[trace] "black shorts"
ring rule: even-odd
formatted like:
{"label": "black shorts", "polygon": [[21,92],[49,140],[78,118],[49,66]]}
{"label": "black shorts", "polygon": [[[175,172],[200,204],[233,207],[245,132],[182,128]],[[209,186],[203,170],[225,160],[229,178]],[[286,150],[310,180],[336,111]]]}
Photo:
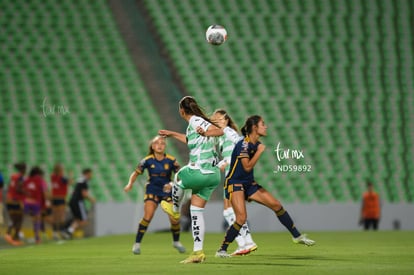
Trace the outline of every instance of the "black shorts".
{"label": "black shorts", "polygon": [[173,199],[169,196],[160,196],[152,194],[145,194],[144,198],[144,202],[148,201],[152,201],[158,204],[163,200],[168,201],[166,202],[171,202],[172,200]]}
{"label": "black shorts", "polygon": [[8,202],[10,203],[6,203],[6,208],[9,213],[23,213],[23,207],[22,203],[18,202]]}
{"label": "black shorts", "polygon": [[250,182],[252,183],[228,183],[225,189],[225,197],[230,200],[231,198],[232,193],[238,191],[242,191],[244,192],[245,200],[249,200],[249,197],[255,193],[260,189],[263,187],[255,182]]}
{"label": "black shorts", "polygon": [[52,198],[51,202],[52,204],[52,206],[56,206],[65,205],[66,203],[65,199],[59,198]]}
{"label": "black shorts", "polygon": [[85,205],[83,201],[79,201],[75,202],[71,202],[70,205],[69,203],[70,209],[74,218],[82,221],[86,221],[87,219],[87,213]]}

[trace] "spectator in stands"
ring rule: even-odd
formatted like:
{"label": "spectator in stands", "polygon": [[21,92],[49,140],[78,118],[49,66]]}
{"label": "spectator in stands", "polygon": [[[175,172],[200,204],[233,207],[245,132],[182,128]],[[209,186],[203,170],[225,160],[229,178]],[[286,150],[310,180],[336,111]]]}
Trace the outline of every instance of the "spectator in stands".
{"label": "spectator in stands", "polygon": [[380,218],[380,199],[378,194],[374,190],[373,184],[369,181],[367,184],[367,191],[363,195],[362,199],[361,216],[360,220],[364,227],[364,230],[368,230],[372,227],[373,230],[377,230]]}
{"label": "spectator in stands", "polygon": [[87,168],[82,171],[82,177],[78,180],[76,184],[70,200],[69,205],[73,218],[70,222],[70,226],[61,232],[65,238],[72,238],[73,234],[77,228],[85,226],[87,223],[87,212],[84,201],[87,199],[92,203],[95,203],[95,199],[90,195],[88,190],[89,188],[88,183],[92,177],[92,169]]}
{"label": "spectator in stands", "polygon": [[44,173],[39,167],[35,166],[31,170],[28,178],[24,181],[23,185],[24,199],[24,212],[32,217],[33,224],[33,228],[36,244],[40,243],[41,216],[42,212],[43,205],[47,204],[47,185],[43,177]]}
{"label": "spectator in stands", "polygon": [[51,176],[51,197],[53,220],[53,235],[54,239],[59,239],[59,232],[64,229],[64,225],[66,217],[66,199],[68,191],[68,187],[73,181],[69,178],[64,176],[64,169],[63,165],[58,163],[54,167],[53,172]]}
{"label": "spectator in stands", "polygon": [[23,185],[25,178],[26,168],[26,164],[23,162],[19,163],[15,163],[14,168],[18,171],[11,175],[10,183],[8,187],[6,199],[6,207],[8,214],[10,220],[5,239],[9,244],[14,245],[23,245],[19,238],[19,233],[22,225],[23,219]]}

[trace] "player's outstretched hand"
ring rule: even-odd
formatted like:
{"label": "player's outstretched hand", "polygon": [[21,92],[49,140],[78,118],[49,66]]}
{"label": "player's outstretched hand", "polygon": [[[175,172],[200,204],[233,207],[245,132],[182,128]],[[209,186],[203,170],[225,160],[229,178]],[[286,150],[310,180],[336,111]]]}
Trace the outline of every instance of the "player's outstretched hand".
{"label": "player's outstretched hand", "polygon": [[132,185],[127,184],[124,188],[124,190],[127,194],[132,188]]}
{"label": "player's outstretched hand", "polygon": [[172,133],[171,131],[167,130],[159,130],[158,134],[161,136],[165,137],[169,137]]}
{"label": "player's outstretched hand", "polygon": [[201,127],[199,125],[196,129],[196,132],[202,136],[204,136],[206,131]]}

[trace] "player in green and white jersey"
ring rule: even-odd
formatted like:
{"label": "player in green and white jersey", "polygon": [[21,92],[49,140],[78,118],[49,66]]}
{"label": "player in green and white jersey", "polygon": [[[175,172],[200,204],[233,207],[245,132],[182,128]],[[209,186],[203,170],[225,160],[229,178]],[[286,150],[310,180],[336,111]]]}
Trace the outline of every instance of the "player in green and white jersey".
{"label": "player in green and white jersey", "polygon": [[187,144],[190,151],[188,164],[180,169],[176,175],[174,181],[172,188],[172,193],[173,205],[161,202],[161,206],[163,210],[175,219],[179,219],[180,214],[179,210],[181,201],[185,190],[189,188],[192,192],[190,211],[191,215],[192,232],[194,243],[193,253],[181,263],[197,263],[205,261],[205,255],[203,251],[203,245],[205,229],[203,212],[206,204],[215,188],[220,184],[220,171],[217,165],[218,161],[216,149],[216,142],[215,137],[223,135],[223,130],[212,123],[199,106],[193,97],[187,96],[179,101],[179,112],[182,118],[188,122],[188,126],[185,134],[167,130],[159,130],[160,136],[172,137],[182,142]]}
{"label": "player in green and white jersey", "polygon": [[[217,109],[211,117],[211,120],[216,123],[219,127],[223,129],[224,135],[218,137],[218,144],[222,159],[217,166],[225,173],[226,177],[230,171],[231,156],[236,143],[242,139],[238,132],[238,128],[232,119],[224,109]],[[236,240],[238,247],[232,254],[233,256],[240,255],[245,255],[258,249],[251,236],[247,221],[241,228],[239,234],[236,238]],[[224,197],[224,205],[223,216],[230,227],[236,220],[234,211],[229,200]]]}

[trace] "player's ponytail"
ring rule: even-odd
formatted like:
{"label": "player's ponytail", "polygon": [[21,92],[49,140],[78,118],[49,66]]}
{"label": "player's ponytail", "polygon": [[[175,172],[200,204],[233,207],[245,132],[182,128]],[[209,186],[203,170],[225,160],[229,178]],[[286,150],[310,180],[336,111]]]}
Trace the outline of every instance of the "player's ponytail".
{"label": "player's ponytail", "polygon": [[237,132],[239,131],[239,130],[236,124],[233,120],[224,109],[217,109],[214,113],[214,114],[217,113],[223,115],[224,117],[228,122],[226,126],[230,127],[231,128]]}
{"label": "player's ponytail", "polygon": [[255,115],[248,117],[245,122],[245,123],[241,129],[242,135],[244,136],[248,136],[252,131],[253,126],[258,126],[258,124],[262,118],[258,115]]}
{"label": "player's ponytail", "polygon": [[184,113],[190,115],[195,115],[201,117],[205,120],[214,125],[217,126],[217,125],[210,120],[205,114],[202,108],[199,106],[194,98],[190,96],[185,96],[185,97],[181,99],[179,103],[179,107],[184,110]]}

